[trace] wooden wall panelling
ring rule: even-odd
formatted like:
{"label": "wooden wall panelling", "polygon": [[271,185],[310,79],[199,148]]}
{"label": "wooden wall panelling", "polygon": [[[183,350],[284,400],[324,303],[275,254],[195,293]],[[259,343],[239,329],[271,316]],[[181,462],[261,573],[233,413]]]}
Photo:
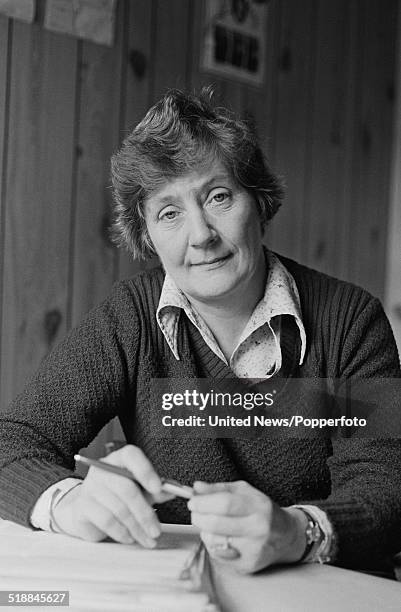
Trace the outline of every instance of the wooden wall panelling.
{"label": "wooden wall panelling", "polygon": [[[11,41],[11,22],[4,17],[0,17],[0,330],[1,328],[2,315],[3,277],[5,226],[4,218],[5,214],[6,180],[7,162],[6,149],[8,125],[9,97],[9,60],[10,60],[8,51],[9,43],[9,37]],[[0,337],[0,373],[1,371],[1,359],[2,355],[1,346],[1,334]],[[1,392],[0,394],[0,403],[1,401]]]}
{"label": "wooden wall panelling", "polygon": [[[152,73],[154,69],[153,58],[154,44],[153,40],[156,14],[154,0],[137,0],[134,2],[126,2],[125,31],[125,44],[123,50],[123,77],[121,95],[121,104],[120,143],[143,117],[150,105],[150,89]],[[131,256],[126,250],[119,249],[119,264],[118,273],[120,278],[126,278],[154,264],[155,260],[147,262],[133,260]],[[114,419],[109,437],[110,441],[124,441],[125,437],[118,419]]]}
{"label": "wooden wall panelling", "polygon": [[[154,0],[137,0],[133,2],[127,2],[126,27],[125,37],[126,43],[123,52],[123,66],[122,111],[120,131],[120,143],[143,117],[150,106],[150,91],[152,75],[155,69],[153,61],[154,43],[153,37],[155,28],[156,8]],[[145,262],[133,261],[132,256],[125,250],[119,249],[119,278],[126,278],[145,268],[149,265]]]}
{"label": "wooden wall panelling", "polygon": [[360,13],[361,33],[360,48],[361,60],[358,107],[359,115],[356,145],[356,154],[352,203],[352,222],[353,233],[348,252],[350,263],[350,279],[363,286],[379,297],[383,297],[385,273],[385,249],[386,243],[389,194],[389,179],[394,87],[394,53],[397,0],[388,0],[385,11],[380,0],[367,0],[360,3]]}
{"label": "wooden wall panelling", "polygon": [[311,102],[310,95],[314,70],[314,42],[316,35],[315,13],[316,9],[314,0],[307,0],[295,3],[290,0],[281,0],[279,53],[277,71],[274,117],[275,121],[273,139],[275,144],[274,165],[276,172],[283,177],[286,186],[284,203],[270,227],[268,238],[270,246],[280,253],[298,259],[302,259],[303,249],[305,219],[308,203],[305,199],[306,185],[306,177],[309,171],[310,151]]}
{"label": "wooden wall panelling", "polygon": [[319,0],[317,4],[317,34],[315,43],[315,75],[313,85],[313,114],[311,130],[310,169],[308,195],[310,201],[307,210],[308,215],[305,219],[303,258],[308,265],[327,273],[337,275],[338,254],[346,252],[347,246],[340,238],[347,238],[341,229],[349,224],[344,204],[350,204],[344,197],[342,184],[345,171],[345,133],[346,105],[352,105],[353,101],[347,98],[347,71],[354,58],[349,57],[347,53],[348,12],[346,0],[328,3],[324,0]]}
{"label": "wooden wall panelling", "polygon": [[[121,113],[122,67],[124,41],[125,5],[119,2],[116,22],[116,36],[114,46],[110,48],[90,42],[82,42],[80,57],[78,62],[80,79],[79,98],[76,121],[77,130],[76,165],[75,213],[71,297],[72,295],[72,325],[77,324],[88,310],[96,305],[108,294],[117,275],[117,250],[110,240],[111,202],[110,177],[110,156],[117,147],[120,137]],[[82,451],[84,455],[94,457],[105,456],[105,443],[113,438],[113,422],[104,427],[90,445]]]}
{"label": "wooden wall panelling", "polygon": [[7,196],[5,204],[4,295],[2,331],[2,361],[1,384],[2,402],[8,403],[21,388],[51,347],[65,332],[66,320],[69,238],[73,140],[71,127],[74,123],[76,48],[76,40],[44,31],[40,26],[14,22],[13,29],[9,127],[8,140]]}
{"label": "wooden wall panelling", "polygon": [[[8,81],[10,76],[9,71],[8,40],[11,39],[11,20],[10,20],[2,16],[0,18],[0,173],[0,177],[2,180],[3,166],[5,159],[4,151],[5,152],[6,125],[8,110],[8,92],[9,88]],[[4,183],[1,179],[1,185]]]}
{"label": "wooden wall panelling", "polygon": [[387,261],[385,301],[384,305],[394,332],[397,343],[399,353],[401,357],[401,3],[398,5],[398,21],[396,83],[396,96],[394,110],[394,121],[395,125],[393,145],[391,185],[391,199],[388,229]]}
{"label": "wooden wall panelling", "polygon": [[281,2],[277,0],[270,0],[268,7],[268,11],[266,27],[266,55],[265,78],[263,86],[259,87],[255,87],[249,86],[244,89],[242,99],[243,115],[247,118],[255,125],[259,139],[268,161],[273,168],[275,163],[274,156],[274,143],[276,102],[277,71]]}
{"label": "wooden wall panelling", "polygon": [[205,13],[206,9],[204,0],[194,0],[190,3],[191,9],[190,15],[191,23],[189,30],[191,34],[190,44],[188,48],[188,56],[193,59],[189,62],[190,70],[188,81],[188,86],[190,90],[197,92],[204,86],[212,86],[214,93],[214,100],[216,104],[223,104],[235,112],[241,115],[244,110],[244,99],[248,90],[248,86],[232,78],[228,78],[204,71],[201,67],[201,57],[204,33],[207,27],[205,19]]}
{"label": "wooden wall panelling", "polygon": [[[266,28],[266,55],[265,78],[263,86],[258,88],[249,86],[244,90],[242,100],[243,116],[255,126],[259,140],[267,161],[274,173],[276,169],[275,148],[275,129],[277,106],[277,91],[279,48],[280,32],[281,4],[280,0],[269,1]],[[270,225],[265,230],[264,242],[270,247]]]}
{"label": "wooden wall panelling", "polygon": [[249,86],[238,81],[222,78],[218,80],[216,92],[224,105],[234,112],[239,116],[242,116],[244,108],[244,101],[245,93]]}
{"label": "wooden wall panelling", "polygon": [[79,98],[76,121],[77,130],[76,163],[76,203],[73,249],[72,304],[72,325],[76,324],[88,310],[101,301],[109,292],[111,286],[116,277],[116,250],[110,240],[109,229],[111,218],[110,159],[112,153],[118,145],[120,128],[120,104],[123,33],[123,3],[118,3],[119,8],[116,23],[116,39],[113,48],[89,42],[79,43],[82,47],[79,64],[80,83]]}
{"label": "wooden wall panelling", "polygon": [[190,10],[191,30],[190,44],[188,48],[189,65],[188,86],[189,90],[199,93],[202,87],[212,86],[214,93],[214,101],[217,103],[225,103],[225,89],[226,82],[223,78],[205,71],[201,67],[201,57],[204,33],[207,27],[205,19],[205,0],[190,0]]}
{"label": "wooden wall panelling", "polygon": [[344,280],[350,280],[349,246],[353,239],[352,215],[353,205],[353,192],[352,188],[355,168],[355,146],[358,118],[358,107],[357,103],[359,83],[360,55],[359,25],[360,19],[358,2],[346,3],[346,22],[344,54],[346,59],[344,66],[345,91],[344,98],[345,102],[341,133],[343,157],[342,168],[342,174],[338,178],[340,185],[338,218],[336,217],[334,231],[336,239],[341,248],[336,248],[334,255],[335,261],[333,269],[328,271]]}
{"label": "wooden wall panelling", "polygon": [[190,16],[191,26],[190,30],[191,34],[187,54],[189,59],[188,68],[189,66],[187,84],[189,90],[199,94],[202,87],[212,86],[214,93],[213,101],[217,104],[223,104],[227,103],[233,108],[240,105],[240,101],[238,97],[236,105],[235,100],[227,100],[227,93],[225,89],[227,84],[226,80],[214,74],[209,73],[201,69],[201,57],[204,33],[207,27],[205,19],[205,0],[190,0]]}
{"label": "wooden wall panelling", "polygon": [[188,51],[189,60],[188,88],[192,91],[198,92],[202,86],[208,86],[211,82],[210,74],[200,70],[200,59],[202,39],[205,26],[204,21],[204,10],[205,12],[204,0],[189,0],[189,6],[191,26],[190,31],[191,35],[189,40],[190,44]]}
{"label": "wooden wall panelling", "polygon": [[190,5],[187,0],[170,0],[166,2],[162,0],[154,0],[156,12],[155,29],[153,36],[154,48],[152,68],[153,72],[151,83],[151,103],[155,102],[167,89],[176,87],[181,88],[187,86],[187,67],[190,60],[188,56],[189,40],[187,24],[189,20],[189,11]]}

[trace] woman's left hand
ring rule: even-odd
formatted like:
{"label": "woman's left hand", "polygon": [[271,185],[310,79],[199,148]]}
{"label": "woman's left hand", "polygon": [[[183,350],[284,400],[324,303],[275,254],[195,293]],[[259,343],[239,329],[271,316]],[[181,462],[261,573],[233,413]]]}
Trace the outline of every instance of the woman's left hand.
{"label": "woman's left hand", "polygon": [[305,535],[307,524],[307,518],[301,510],[294,508],[281,508],[267,496],[243,480],[234,482],[210,484],[198,481],[194,485],[195,494],[188,503],[188,507],[192,514],[192,523],[201,530],[201,537],[211,556],[222,562],[227,563],[241,573],[252,573],[268,566],[280,563],[292,563],[300,560],[304,552],[306,544]]}

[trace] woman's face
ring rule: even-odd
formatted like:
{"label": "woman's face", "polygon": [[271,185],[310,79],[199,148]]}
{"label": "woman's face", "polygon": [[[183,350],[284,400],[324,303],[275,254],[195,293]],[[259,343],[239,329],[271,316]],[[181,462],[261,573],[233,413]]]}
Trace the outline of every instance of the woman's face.
{"label": "woman's face", "polygon": [[148,232],[157,253],[165,269],[190,300],[213,303],[229,304],[229,300],[240,299],[246,291],[260,291],[264,283],[265,270],[260,219],[254,199],[234,178],[222,163],[216,162],[188,174],[167,182],[145,201],[145,218]]}

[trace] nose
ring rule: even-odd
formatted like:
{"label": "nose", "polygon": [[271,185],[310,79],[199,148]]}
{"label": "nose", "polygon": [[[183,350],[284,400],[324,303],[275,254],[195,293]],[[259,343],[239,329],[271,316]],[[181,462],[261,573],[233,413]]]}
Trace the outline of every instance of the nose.
{"label": "nose", "polygon": [[189,245],[195,248],[204,248],[208,246],[217,239],[217,232],[211,223],[203,209],[196,207],[196,209],[192,210],[187,220],[188,224]]}

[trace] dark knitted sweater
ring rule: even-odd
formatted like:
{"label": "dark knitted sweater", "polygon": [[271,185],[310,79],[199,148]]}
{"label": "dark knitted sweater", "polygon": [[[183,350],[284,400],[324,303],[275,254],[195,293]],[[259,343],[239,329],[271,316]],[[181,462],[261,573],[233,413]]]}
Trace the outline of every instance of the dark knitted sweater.
{"label": "dark knitted sweater", "polygon": [[[190,484],[196,479],[212,482],[245,479],[283,506],[295,503],[308,503],[320,506],[329,515],[338,540],[337,564],[348,567],[374,569],[382,567],[386,559],[401,549],[401,445],[399,440],[326,438],[256,439],[156,439],[150,425],[153,406],[150,400],[151,380],[155,378],[191,379],[204,377],[217,378],[234,374],[207,346],[197,331],[183,315],[180,319],[178,345],[181,360],[177,362],[157,324],[155,315],[164,278],[163,271],[159,268],[116,284],[109,298],[91,312],[43,362],[38,373],[9,408],[0,414],[0,517],[29,525],[30,512],[41,493],[59,479],[73,475],[75,453],[90,442],[107,422],[115,416],[119,417],[128,442],[140,446],[160,474]],[[308,348],[303,365],[298,365],[299,339],[283,325],[281,339],[284,360],[282,376],[343,379],[400,376],[398,354],[390,327],[378,300],[359,288],[311,270],[285,258],[280,258],[295,279],[299,294]],[[165,522],[189,522],[189,514],[182,499],[160,505],[158,516]]]}

